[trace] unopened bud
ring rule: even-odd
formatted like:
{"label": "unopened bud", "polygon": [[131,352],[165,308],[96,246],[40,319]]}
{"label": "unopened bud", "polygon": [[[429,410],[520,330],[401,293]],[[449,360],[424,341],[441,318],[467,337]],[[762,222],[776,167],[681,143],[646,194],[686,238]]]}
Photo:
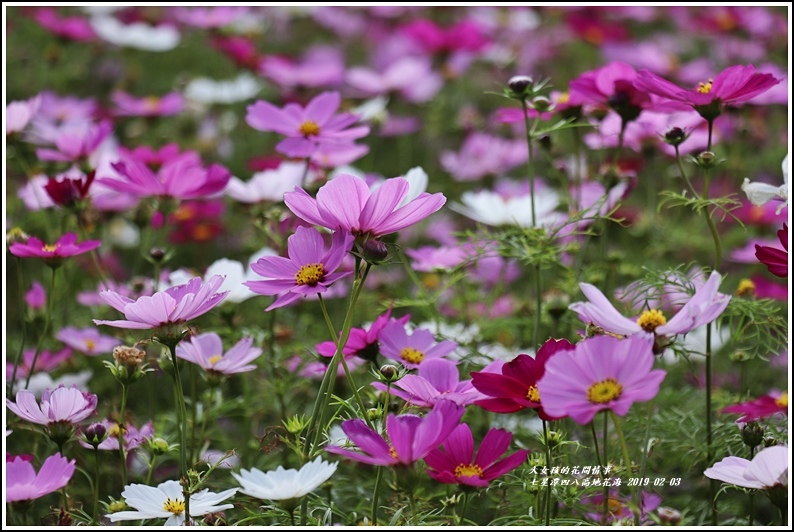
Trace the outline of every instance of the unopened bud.
{"label": "unopened bud", "polygon": [[529,76],[523,75],[512,76],[508,81],[508,88],[516,94],[524,94],[527,90],[533,83],[533,79]]}
{"label": "unopened bud", "polygon": [[742,441],[749,447],[754,449],[756,447],[761,444],[764,438],[764,430],[757,421],[752,421],[745,424],[741,429]]}
{"label": "unopened bud", "polygon": [[388,250],[386,244],[379,240],[369,240],[363,246],[363,256],[366,261],[372,264],[377,264],[385,260],[388,254]]}
{"label": "unopened bud", "polygon": [[667,524],[674,525],[678,524],[681,520],[681,513],[673,508],[667,507],[657,507],[657,513],[662,523]]}
{"label": "unopened bud", "polygon": [[551,105],[551,101],[546,97],[542,96],[538,96],[532,100],[532,107],[539,112],[544,112],[548,110]]}
{"label": "unopened bud", "polygon": [[689,136],[682,128],[678,127],[673,127],[664,134],[664,141],[668,144],[672,146],[677,146],[683,143]]}
{"label": "unopened bud", "polygon": [[126,504],[124,500],[120,500],[116,501],[114,500],[106,505],[108,513],[114,513],[122,511],[127,508]]}
{"label": "unopened bud", "polygon": [[380,408],[371,408],[366,412],[366,416],[368,420],[372,421],[380,419],[382,417],[383,413]]}
{"label": "unopened bud", "polygon": [[386,382],[393,382],[399,378],[398,372],[398,368],[395,366],[390,364],[386,364],[381,366],[379,370],[381,374]]}
{"label": "unopened bud", "polygon": [[88,426],[83,432],[85,441],[94,447],[95,449],[106,439],[107,433],[106,427],[101,423],[95,423]]}
{"label": "unopened bud", "polygon": [[697,158],[698,164],[705,169],[711,168],[715,166],[717,162],[716,156],[713,152],[709,151],[704,151],[699,154]]}
{"label": "unopened bud", "polygon": [[166,453],[169,449],[169,445],[167,441],[162,438],[154,438],[149,441],[149,447],[153,455],[157,456]]}
{"label": "unopened bud", "polygon": [[9,230],[6,235],[6,242],[8,246],[15,243],[20,243],[24,244],[28,241],[29,237],[22,229],[18,227],[14,227]]}
{"label": "unopened bud", "polygon": [[134,347],[122,346],[118,346],[113,349],[113,356],[115,361],[120,365],[126,366],[128,369],[133,370],[142,363],[145,358],[146,353]]}
{"label": "unopened bud", "polygon": [[158,263],[163,261],[166,255],[166,250],[159,247],[155,247],[150,250],[149,255],[152,260]]}

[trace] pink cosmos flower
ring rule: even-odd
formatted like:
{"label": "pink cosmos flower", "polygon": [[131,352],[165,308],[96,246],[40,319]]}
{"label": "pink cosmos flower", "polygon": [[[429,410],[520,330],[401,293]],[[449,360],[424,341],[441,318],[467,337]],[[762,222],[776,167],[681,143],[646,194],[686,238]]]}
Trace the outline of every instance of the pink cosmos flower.
{"label": "pink cosmos flower", "polygon": [[788,415],[788,392],[773,391],[768,394],[747,402],[733,405],[723,408],[722,412],[727,413],[743,414],[737,419],[737,423],[746,423],[778,414]]}
{"label": "pink cosmos flower", "polygon": [[37,96],[25,101],[14,101],[6,105],[6,135],[19,132],[23,130],[37,113],[40,106],[41,100],[41,96]]}
{"label": "pink cosmos flower", "polygon": [[195,277],[185,284],[177,285],[149,296],[142,296],[134,300],[109,290],[100,292],[100,296],[112,307],[125,315],[126,320],[93,320],[95,324],[130,329],[166,329],[160,332],[168,333],[168,328],[173,325],[178,325],[202,315],[221,303],[229,292],[217,292],[224,280],[223,276],[214,276],[203,285],[201,278]]}
{"label": "pink cosmos flower", "polygon": [[600,410],[610,410],[623,417],[634,402],[643,402],[654,398],[658,393],[660,385],[666,374],[664,370],[652,370],[654,359],[653,350],[654,338],[648,334],[635,334],[627,339],[621,340],[608,336],[597,336],[579,342],[574,350],[561,352],[546,362],[545,373],[537,383],[538,392],[543,399],[543,408],[548,415],[556,417],[569,416],[580,425],[588,424]]}
{"label": "pink cosmos flower", "polygon": [[529,451],[520,450],[500,459],[508,448],[512,440],[512,433],[502,429],[490,429],[483,439],[475,456],[473,435],[468,425],[463,422],[452,431],[443,445],[444,451],[435,448],[424,459],[429,468],[427,473],[437,481],[449,484],[460,484],[476,487],[487,487],[490,481],[520,466],[527,458]]}
{"label": "pink cosmos flower", "polygon": [[718,292],[722,277],[714,270],[707,280],[669,322],[659,310],[654,309],[643,312],[636,321],[622,316],[596,287],[587,283],[580,283],[580,287],[589,301],[572,303],[568,308],[578,313],[582,321],[595,324],[608,332],[626,336],[646,332],[652,332],[657,335],[672,335],[683,334],[713,321],[726,309],[731,297]]}
{"label": "pink cosmos flower", "polygon": [[745,488],[758,489],[769,489],[778,486],[788,486],[789,450],[786,446],[774,446],[762,449],[751,461],[743,458],[731,456],[725,458],[704,471],[704,475],[710,478]]}
{"label": "pink cosmos flower", "polygon": [[12,460],[6,462],[6,474],[5,499],[6,503],[34,500],[65,487],[71,478],[76,468],[76,463],[74,459],[69,461],[58,453],[48,457],[43,463],[37,474],[31,462],[23,457],[16,457]]}
{"label": "pink cosmos flower", "polygon": [[36,237],[31,237],[24,243],[14,243],[9,247],[9,251],[14,255],[19,257],[28,258],[37,257],[52,267],[58,267],[62,263],[64,259],[90,251],[97,248],[101,245],[101,241],[95,240],[88,240],[77,244],[77,235],[73,233],[66,233],[53,244],[45,244]]}
{"label": "pink cosmos flower", "polygon": [[[379,352],[378,340],[381,332],[388,324],[395,322],[399,323],[404,326],[410,319],[410,315],[406,315],[397,319],[391,318],[391,314],[392,308],[378,316],[368,329],[362,328],[351,328],[347,343],[343,348],[343,354],[347,360],[357,356],[362,359],[375,362]],[[320,355],[329,358],[334,356],[336,349],[335,341],[328,341],[317,344],[316,349]]]}
{"label": "pink cosmos flower", "polygon": [[527,408],[538,409],[539,418],[546,420],[554,420],[558,418],[548,415],[545,410],[537,386],[538,381],[543,377],[547,363],[556,354],[574,349],[573,345],[567,340],[563,339],[559,340],[549,339],[541,347],[534,358],[526,354],[520,354],[511,361],[500,365],[499,371],[488,371],[472,372],[472,385],[486,397],[476,401],[477,405],[488,411],[500,413],[507,413],[514,412]]}
{"label": "pink cosmos flower", "polygon": [[85,175],[79,173],[78,177],[71,177],[67,175],[58,176],[54,178],[50,178],[44,187],[47,194],[55,205],[67,208],[79,208],[82,202],[87,198],[90,188],[95,176],[95,171],[91,171]]}
{"label": "pink cosmos flower", "polygon": [[70,40],[88,42],[96,39],[96,35],[87,19],[75,16],[59,18],[58,12],[54,8],[48,7],[41,7],[32,10],[31,17],[41,26],[57,37],[61,37]]}
{"label": "pink cosmos flower", "polygon": [[290,157],[309,157],[322,145],[338,146],[351,144],[353,140],[366,136],[370,132],[367,126],[348,128],[359,120],[358,116],[348,113],[335,114],[341,103],[341,95],[337,92],[324,92],[312,99],[305,108],[295,103],[289,103],[282,110],[268,102],[259,100],[247,108],[246,122],[253,128],[262,131],[272,131],[288,137],[277,144],[276,150]]}
{"label": "pink cosmos flower", "polygon": [[721,113],[723,106],[745,102],[762,93],[781,81],[770,74],[757,73],[753,65],[734,65],[724,70],[714,78],[704,82],[700,82],[696,88],[690,90],[684,89],[668,81],[647,70],[641,70],[634,81],[634,86],[638,89],[693,108],[707,120],[712,120]]}
{"label": "pink cosmos flower", "polygon": [[423,246],[419,248],[406,250],[406,253],[412,260],[411,266],[415,271],[430,272],[441,270],[450,270],[462,264],[468,257],[467,250],[458,245],[453,246],[444,246],[437,248],[430,246]]}
{"label": "pink cosmos flower", "polygon": [[771,281],[763,276],[759,275],[753,275],[750,280],[754,284],[756,297],[760,299],[764,299],[766,298],[781,301],[789,301],[789,296],[788,283],[778,283]]}
{"label": "pink cosmos flower", "polygon": [[170,8],[170,14],[181,23],[203,29],[218,28],[231,24],[250,13],[250,8],[247,6],[215,6],[213,7],[174,7]]}
{"label": "pink cosmos flower", "polygon": [[281,56],[270,56],[263,58],[258,72],[282,87],[288,88],[303,87],[311,88],[328,87],[339,85],[343,81],[345,68],[343,55],[337,47],[317,46],[308,49],[299,60]]}
{"label": "pink cosmos flower", "polygon": [[[17,367],[16,377],[21,378],[27,377],[31,373],[35,371],[42,372],[50,372],[59,367],[61,363],[72,357],[72,349],[67,347],[59,351],[42,350],[39,354],[35,368],[33,366],[36,350],[32,349],[24,350],[19,364]],[[12,379],[14,362],[6,360],[6,368],[7,378]]]}
{"label": "pink cosmos flower", "polygon": [[189,342],[181,342],[176,349],[177,357],[198,365],[209,373],[230,375],[231,374],[247,372],[255,369],[257,365],[249,363],[261,355],[263,349],[252,347],[253,337],[243,338],[225,353],[223,351],[223,344],[220,336],[215,333],[210,332],[191,337]]}
{"label": "pink cosmos flower", "polygon": [[381,343],[381,352],[384,357],[397,361],[411,369],[419,368],[423,362],[432,359],[444,357],[453,351],[458,347],[457,341],[445,340],[436,344],[432,331],[425,329],[415,329],[411,335],[407,333],[403,324],[396,322],[391,322],[379,333],[379,339]]}
{"label": "pink cosmos flower", "polygon": [[433,98],[443,84],[441,76],[433,71],[430,59],[425,57],[414,57],[408,56],[399,58],[380,72],[362,67],[354,67],[348,70],[346,78],[347,83],[366,97],[383,95],[393,92],[398,92],[407,101],[417,103],[425,102]]}
{"label": "pink cosmos flower", "polygon": [[143,116],[147,117],[176,115],[182,112],[185,106],[185,102],[183,96],[177,92],[171,92],[161,97],[151,96],[140,98],[135,97],[121,90],[115,90],[110,98],[115,106],[114,114],[118,116]]}
{"label": "pink cosmos flower", "polygon": [[24,296],[25,301],[29,308],[36,310],[44,308],[46,301],[46,292],[42,284],[37,281],[34,281],[29,291]]}
{"label": "pink cosmos flower", "polygon": [[[581,500],[582,504],[589,508],[593,508],[593,511],[584,514],[585,516],[595,522],[603,524],[611,524],[625,520],[629,521],[634,519],[634,512],[632,509],[633,502],[631,497],[621,496],[618,490],[614,489],[610,489],[608,495],[607,502],[609,510],[605,523],[603,510],[604,506],[604,495],[602,491],[586,497]],[[659,495],[652,493],[643,491],[641,494],[641,520],[642,524],[651,524],[648,518],[647,514],[660,506],[662,499]]]}
{"label": "pink cosmos flower", "polygon": [[570,88],[580,94],[586,102],[604,105],[614,110],[624,122],[635,120],[643,110],[651,106],[652,101],[648,91],[636,88],[633,82],[638,75],[635,69],[628,64],[616,61],[597,69],[585,72],[570,82]]}
{"label": "pink cosmos flower", "polygon": [[475,181],[487,175],[501,175],[521,164],[525,163],[528,157],[526,143],[522,140],[509,140],[478,132],[474,132],[465,139],[459,152],[445,151],[441,153],[440,159],[442,167],[457,181]]}
{"label": "pink cosmos flower", "polygon": [[56,338],[72,348],[89,356],[95,356],[112,353],[113,348],[123,343],[119,339],[111,336],[102,335],[97,329],[91,327],[80,329],[69,326],[60,330],[56,336]]}
{"label": "pink cosmos flower", "polygon": [[250,265],[251,269],[266,280],[248,281],[243,284],[258,294],[270,296],[279,295],[275,302],[264,310],[268,311],[287,305],[306,295],[324,293],[332,283],[339,279],[351,275],[350,271],[333,273],[338,269],[353,243],[353,235],[344,231],[337,231],[333,236],[330,248],[326,249],[322,235],[315,228],[298,227],[295,233],[288,240],[288,258],[267,256]]}
{"label": "pink cosmos flower", "polygon": [[54,390],[46,389],[42,395],[40,405],[37,401],[34,394],[27,390],[19,390],[16,395],[16,403],[6,399],[6,404],[9,409],[21,418],[32,423],[47,426],[60,423],[73,424],[80,422],[92,415],[97,406],[97,395],[81,392],[76,386],[68,387],[60,386]]}
{"label": "pink cosmos flower", "polygon": [[400,27],[399,31],[413,40],[430,53],[440,53],[461,51],[474,52],[479,52],[491,42],[478,23],[472,20],[463,20],[447,28],[442,28],[432,21],[427,19],[417,19]]}
{"label": "pink cosmos flower", "polygon": [[41,148],[36,150],[37,157],[43,161],[76,162],[87,158],[97,151],[102,143],[112,133],[112,123],[108,120],[104,120],[96,124],[84,122],[65,126],[59,129],[54,139],[55,149]]}
{"label": "pink cosmos flower", "polygon": [[388,440],[371,428],[361,419],[347,420],[342,423],[342,428],[347,436],[362,452],[331,445],[324,450],[365,464],[384,466],[409,465],[425,457],[445,441],[458,424],[464,412],[465,408],[448,401],[440,401],[424,418],[411,414],[396,415],[389,414],[386,421],[386,433]]}
{"label": "pink cosmos flower", "polygon": [[407,180],[400,177],[385,180],[375,192],[371,192],[364,180],[349,174],[340,174],[320,188],[315,200],[305,190],[296,187],[294,192],[286,193],[283,198],[287,206],[295,215],[307,222],[334,230],[346,230],[357,236],[366,235],[370,237],[376,237],[396,232],[420,221],[441,208],[447,200],[442,193],[430,194],[412,190]]}
{"label": "pink cosmos flower", "polygon": [[[471,380],[460,381],[456,363],[446,359],[430,359],[420,365],[416,375],[408,374],[392,384],[389,390],[390,394],[399,397],[412,405],[426,408],[430,408],[440,401],[448,400],[462,406],[466,406],[473,403],[484,396],[474,388]],[[386,385],[380,382],[371,382],[372,386],[382,392],[387,389]]]}
{"label": "pink cosmos flower", "polygon": [[777,232],[779,240],[784,250],[773,247],[755,245],[756,256],[760,262],[767,266],[770,273],[779,277],[788,277],[788,231],[787,224],[784,223],[783,228]]}
{"label": "pink cosmos flower", "polygon": [[[124,449],[128,452],[141,446],[154,435],[153,422],[149,421],[139,429],[129,423],[125,425],[123,437],[124,445]],[[107,437],[97,447],[98,450],[119,451],[119,433],[120,427],[118,423],[107,419],[100,422],[106,431]],[[90,449],[95,448],[82,437],[77,439],[81,446]]]}
{"label": "pink cosmos flower", "polygon": [[[305,163],[284,161],[277,168],[255,173],[247,182],[232,176],[224,193],[236,201],[248,204],[262,202],[282,202],[285,193],[289,192],[302,185],[306,167]],[[310,171],[307,179],[311,182],[315,173]]]}

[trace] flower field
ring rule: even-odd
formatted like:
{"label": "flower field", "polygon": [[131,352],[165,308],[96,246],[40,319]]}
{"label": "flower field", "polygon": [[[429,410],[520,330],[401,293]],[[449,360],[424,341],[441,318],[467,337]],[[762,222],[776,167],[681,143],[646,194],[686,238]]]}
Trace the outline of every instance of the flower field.
{"label": "flower field", "polygon": [[383,6],[5,7],[5,398],[5,516],[7,526],[615,526],[786,526],[789,522],[789,63],[790,6]]}

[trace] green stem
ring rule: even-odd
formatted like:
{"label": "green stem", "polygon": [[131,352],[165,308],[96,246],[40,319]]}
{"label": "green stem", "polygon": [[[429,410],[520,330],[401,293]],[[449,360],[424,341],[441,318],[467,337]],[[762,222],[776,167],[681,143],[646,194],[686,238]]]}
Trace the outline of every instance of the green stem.
{"label": "green stem", "polygon": [[[546,462],[546,467],[550,472],[552,467],[551,460],[551,449],[549,441],[549,434],[546,420],[542,420],[542,426],[544,437],[544,443]],[[551,478],[549,478],[546,485],[544,517],[545,526],[549,526],[550,522],[551,504]]]}
{"label": "green stem", "polygon": [[597,464],[599,465],[600,469],[602,466],[601,456],[600,456],[598,443],[596,431],[594,421],[591,421],[590,426],[594,444]]}
{"label": "green stem", "polygon": [[[609,465],[608,450],[608,416],[606,411],[604,411],[603,420],[603,432],[604,462],[606,468]],[[603,511],[602,524],[606,526],[609,515],[609,486],[604,486],[603,493]]]}
{"label": "green stem", "polygon": [[469,491],[463,491],[463,504],[460,512],[458,516],[457,525],[460,526],[462,525],[465,519],[465,515],[469,499]]}
{"label": "green stem", "polygon": [[92,522],[99,524],[97,520],[98,509],[99,505],[99,491],[100,471],[99,454],[98,447],[96,446],[94,447],[95,455],[95,470],[94,493],[94,501],[92,517]]}
{"label": "green stem", "polygon": [[180,439],[180,474],[183,484],[182,488],[184,498],[186,522],[190,520],[189,506],[190,498],[190,492],[187,463],[187,428],[186,426],[187,416],[181,379],[179,370],[178,359],[176,355],[176,342],[168,342],[167,346],[169,350],[174,369],[174,384],[177,397],[177,419],[179,427]]}
{"label": "green stem", "polygon": [[[191,462],[195,463],[198,459],[196,432],[197,425],[196,420],[197,413],[196,388],[196,378],[194,364],[188,364],[188,376],[190,384],[191,408],[191,431],[190,446],[188,455]],[[205,416],[206,418],[206,404],[205,406]]]}
{"label": "green stem", "polygon": [[126,384],[122,382],[122,392],[121,407],[119,416],[118,431],[118,441],[119,453],[121,461],[122,481],[125,488],[127,484],[127,474],[126,455],[124,445],[124,431],[126,427],[125,416],[126,407],[128,392],[128,388]]}
{"label": "green stem", "polygon": [[[528,114],[528,107],[526,99],[522,99],[522,104],[526,130],[527,132],[527,141],[528,153],[527,168],[530,190],[531,212],[532,228],[537,228],[535,192],[535,175],[533,149],[532,141],[539,117],[535,119],[534,125],[530,125]],[[533,330],[533,342],[536,347],[540,345],[541,298],[542,287],[541,268],[539,262],[535,266],[535,310]]]}
{"label": "green stem", "polygon": [[155,462],[156,460],[156,455],[152,452],[149,460],[147,476],[146,481],[146,486],[150,486],[152,482]]}
{"label": "green stem", "polygon": [[53,304],[55,292],[55,280],[57,267],[51,267],[52,272],[50,286],[50,290],[47,296],[47,311],[45,319],[45,325],[39,340],[25,383],[25,390],[29,387],[30,380],[34,372],[37,360],[42,350],[44,342],[50,329],[53,312]]}
{"label": "green stem", "polygon": [[621,447],[624,462],[625,462],[626,471],[630,476],[632,473],[632,462],[631,462],[627,446],[618,416],[611,410],[609,410],[612,420],[614,426],[618,435],[619,440]]}
{"label": "green stem", "polygon": [[19,307],[19,315],[21,330],[20,346],[15,358],[11,378],[8,384],[8,396],[12,397],[19,363],[23,355],[26,338],[27,329],[26,325],[24,297],[22,295],[24,291],[23,284],[23,278],[20,258],[16,257],[15,263],[16,265],[19,290],[19,295],[18,299]]}
{"label": "green stem", "polygon": [[375,484],[373,492],[373,497],[371,511],[371,526],[377,526],[377,513],[378,509],[380,488],[383,472],[384,467],[377,467],[376,477]]}
{"label": "green stem", "polygon": [[[708,323],[706,327],[705,377],[706,381],[706,435],[707,439],[706,452],[707,455],[706,464],[713,464],[713,450],[712,445],[713,441],[712,426],[712,359],[711,352],[712,330],[712,323]],[[712,526],[717,526],[718,519],[716,497],[717,481],[710,478],[709,487],[711,502],[711,516]]]}

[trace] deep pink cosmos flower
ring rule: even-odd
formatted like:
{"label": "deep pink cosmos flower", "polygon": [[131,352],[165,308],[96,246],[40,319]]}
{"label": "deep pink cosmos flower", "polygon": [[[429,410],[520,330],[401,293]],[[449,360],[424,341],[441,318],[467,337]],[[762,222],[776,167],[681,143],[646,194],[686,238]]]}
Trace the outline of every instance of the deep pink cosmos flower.
{"label": "deep pink cosmos flower", "polygon": [[[384,327],[393,322],[397,322],[404,326],[410,319],[410,314],[396,319],[391,318],[391,314],[392,308],[378,316],[368,329],[362,328],[351,328],[348,340],[343,349],[343,354],[347,360],[355,356],[373,362],[375,362],[379,353],[379,347],[378,342],[379,336]],[[332,341],[328,341],[317,344],[316,349],[321,356],[328,357],[333,357],[336,351],[336,344]]]}
{"label": "deep pink cosmos flower", "polygon": [[176,115],[183,111],[185,104],[183,96],[178,92],[171,92],[161,97],[151,96],[140,98],[135,97],[121,90],[115,90],[111,97],[112,101],[115,106],[114,114],[117,116],[140,116],[147,117]]}
{"label": "deep pink cosmos flower", "polygon": [[747,402],[733,405],[723,408],[722,412],[726,413],[743,414],[737,419],[737,423],[746,423],[778,414],[788,415],[788,392],[773,391],[768,394]]}
{"label": "deep pink cosmos flower", "polygon": [[61,37],[70,40],[86,42],[96,40],[96,35],[91,26],[88,20],[80,17],[74,16],[60,18],[56,9],[51,7],[39,7],[30,11],[31,17],[42,27],[57,37]]}
{"label": "deep pink cosmos flower", "polygon": [[177,357],[198,365],[209,373],[223,374],[227,375],[251,371],[257,366],[250,363],[261,355],[263,349],[252,347],[253,337],[243,338],[225,353],[223,351],[223,344],[220,336],[215,333],[210,332],[191,337],[189,342],[183,342],[175,348]]}
{"label": "deep pink cosmos flower", "polygon": [[770,74],[760,73],[756,71],[753,65],[734,65],[724,70],[714,78],[699,83],[695,89],[686,90],[666,80],[647,70],[641,70],[634,81],[634,86],[641,90],[693,108],[707,120],[712,121],[721,113],[723,106],[745,102],[762,93],[781,81]]}
{"label": "deep pink cosmos flower", "polygon": [[251,264],[252,271],[266,280],[247,281],[243,284],[257,294],[270,296],[275,295],[280,296],[265,310],[269,311],[284,306],[310,294],[320,294],[326,292],[330,284],[353,273],[349,271],[334,273],[340,266],[344,258],[353,245],[353,235],[344,231],[337,231],[332,238],[331,246],[326,249],[322,235],[315,228],[298,227],[295,233],[288,240],[288,258],[282,257],[266,256]]}
{"label": "deep pink cosmos flower", "polygon": [[478,52],[487,46],[491,42],[478,23],[472,20],[463,20],[447,28],[442,28],[432,21],[427,19],[417,19],[400,27],[399,31],[413,40],[429,53],[441,53],[461,51]]}
{"label": "deep pink cosmos flower", "polygon": [[431,194],[410,190],[409,182],[402,177],[387,179],[373,194],[363,179],[347,174],[341,174],[320,188],[315,200],[305,190],[296,187],[294,192],[284,194],[284,200],[289,209],[299,217],[307,222],[334,230],[346,230],[357,236],[377,237],[395,232],[417,223],[438,210],[444,205],[446,199],[442,193]]}
{"label": "deep pink cosmos flower", "polygon": [[769,489],[778,486],[788,486],[789,449],[784,446],[778,445],[762,449],[751,461],[743,458],[732,456],[727,457],[704,471],[704,476],[738,486],[753,489]]}
{"label": "deep pink cosmos flower", "polygon": [[627,339],[621,340],[608,336],[597,336],[579,342],[573,350],[558,353],[546,363],[545,373],[538,382],[537,389],[543,400],[543,408],[548,415],[556,417],[569,416],[578,424],[588,424],[600,410],[610,410],[623,417],[634,402],[643,402],[654,398],[658,393],[660,385],[666,374],[664,370],[652,370],[654,360],[653,349],[654,340],[651,334],[635,334]]}
{"label": "deep pink cosmos flower", "polygon": [[[67,347],[59,351],[42,350],[39,355],[34,368],[33,363],[36,353],[35,349],[24,350],[19,364],[17,367],[16,377],[24,378],[35,371],[40,372],[50,372],[59,367],[61,363],[72,357],[72,349]],[[6,361],[6,368],[7,378],[11,380],[13,373],[13,362]]]}
{"label": "deep pink cosmos flower", "polygon": [[64,259],[90,251],[97,248],[101,245],[101,241],[95,240],[88,240],[77,244],[77,235],[73,233],[66,233],[53,244],[45,244],[36,237],[31,237],[24,243],[14,243],[9,247],[9,251],[16,256],[26,258],[30,258],[37,257],[52,267],[56,267],[60,266]]}
{"label": "deep pink cosmos flower", "polygon": [[92,415],[97,406],[97,395],[82,392],[75,386],[67,388],[62,385],[54,390],[46,389],[42,395],[40,404],[38,403],[34,394],[27,390],[19,390],[16,395],[16,403],[6,399],[6,404],[9,409],[21,418],[32,423],[47,426],[62,423],[71,425],[80,422]]}
{"label": "deep pink cosmos flower", "polygon": [[512,440],[512,434],[503,429],[490,429],[483,439],[478,450],[474,456],[474,441],[471,430],[464,422],[452,431],[443,445],[444,451],[435,448],[424,459],[429,467],[428,474],[437,481],[449,484],[460,484],[476,487],[487,487],[490,481],[520,466],[527,458],[529,451],[519,450],[501,459],[500,458],[508,448]]}
{"label": "deep pink cosmos flower", "polygon": [[123,344],[119,339],[111,336],[102,335],[97,329],[91,327],[80,329],[69,326],[60,330],[56,336],[56,338],[72,348],[89,356],[95,356],[112,353],[114,347]]}
{"label": "deep pink cosmos flower", "polygon": [[576,91],[586,102],[608,106],[618,114],[624,123],[635,120],[643,110],[651,106],[652,101],[648,91],[636,88],[633,82],[637,77],[637,73],[633,67],[625,63],[615,61],[598,69],[586,72],[570,82],[571,91]]}
{"label": "deep pink cosmos flower", "polygon": [[715,270],[709,277],[707,282],[697,290],[694,294],[669,322],[659,310],[653,309],[643,312],[636,321],[622,316],[597,288],[587,283],[580,283],[580,287],[589,301],[570,304],[569,309],[577,312],[583,321],[594,324],[608,332],[626,336],[646,332],[652,332],[658,336],[684,334],[696,328],[714,321],[725,310],[732,296],[717,292],[722,278]]}
{"label": "deep pink cosmos flower", "polygon": [[223,191],[231,177],[229,170],[221,165],[212,164],[206,169],[187,151],[183,157],[179,157],[163,165],[156,174],[144,163],[134,160],[120,161],[111,165],[121,179],[104,177],[96,181],[114,190],[140,197],[170,197],[180,199],[192,199],[203,198]]}
{"label": "deep pink cosmos flower", "polygon": [[56,149],[40,148],[35,151],[38,158],[45,161],[76,162],[86,159],[96,151],[102,143],[112,132],[112,124],[108,119],[95,124],[88,122],[83,122],[72,124],[68,124],[60,128],[55,135],[54,142]]}
{"label": "deep pink cosmos flower", "polygon": [[315,46],[307,50],[299,60],[283,56],[268,56],[262,59],[259,70],[260,74],[271,80],[281,87],[292,89],[296,87],[316,88],[337,86],[343,81],[345,69],[344,58],[339,48],[324,46]]}
{"label": "deep pink cosmos flower", "polygon": [[564,339],[559,340],[549,339],[541,347],[534,358],[526,354],[520,354],[513,360],[502,365],[499,372],[482,371],[478,372],[472,372],[472,385],[488,398],[478,400],[475,404],[488,411],[500,413],[507,413],[514,412],[527,408],[538,409],[539,418],[546,420],[558,419],[548,415],[545,410],[537,386],[538,382],[544,374],[546,365],[553,356],[561,352],[574,349],[573,344]]}
{"label": "deep pink cosmos flower", "polygon": [[88,197],[90,187],[94,180],[95,176],[95,171],[91,170],[87,175],[74,178],[63,176],[59,179],[50,177],[44,188],[47,193],[54,203],[59,206],[69,208],[77,206]]}
{"label": "deep pink cosmos flower", "polygon": [[411,414],[396,415],[389,414],[386,421],[386,433],[388,440],[372,429],[361,419],[347,420],[342,423],[343,430],[347,436],[362,452],[335,446],[326,446],[325,451],[343,456],[362,463],[384,466],[409,465],[425,457],[445,441],[451,432],[458,424],[464,412],[465,408],[448,401],[440,401],[424,418]]}
{"label": "deep pink cosmos flower", "polygon": [[755,254],[759,261],[767,266],[770,273],[779,277],[788,277],[788,231],[787,224],[784,223],[783,228],[777,231],[779,240],[784,250],[774,247],[755,245]]}
{"label": "deep pink cosmos flower", "polygon": [[31,462],[23,457],[16,457],[11,461],[6,461],[6,474],[5,499],[6,503],[34,500],[65,487],[71,478],[76,468],[76,463],[74,459],[70,461],[56,453],[45,460],[37,474]]}
{"label": "deep pink cosmos flower", "polygon": [[341,95],[337,92],[324,92],[312,99],[305,108],[295,103],[289,103],[282,110],[268,102],[259,100],[247,108],[246,122],[253,128],[262,131],[272,131],[288,137],[277,144],[276,150],[290,157],[310,157],[320,145],[349,145],[354,140],[365,136],[370,132],[367,126],[349,127],[359,120],[359,116],[348,113],[335,114],[341,103]]}
{"label": "deep pink cosmos flower", "polygon": [[[409,404],[425,408],[430,408],[440,401],[449,400],[459,405],[466,406],[482,398],[482,394],[473,387],[471,380],[460,381],[456,362],[445,359],[429,359],[420,365],[416,375],[410,374],[406,375],[397,381],[389,388],[390,394],[401,398]],[[384,392],[388,388],[381,382],[376,381],[371,383],[373,387]]]}
{"label": "deep pink cosmos flower", "polygon": [[[124,431],[123,435],[124,449],[128,452],[141,446],[154,435],[153,422],[149,421],[138,429],[133,425],[128,423],[124,425]],[[119,432],[121,429],[118,423],[106,419],[99,423],[103,426],[106,432],[107,436],[97,447],[98,450],[119,451]],[[83,437],[79,437],[78,441],[81,446],[90,449],[95,448]]]}
{"label": "deep pink cosmos flower", "polygon": [[422,363],[431,359],[444,357],[459,347],[456,342],[449,340],[436,343],[433,333],[426,329],[415,329],[409,336],[403,324],[396,322],[391,322],[380,332],[379,337],[381,345],[381,352],[384,357],[397,361],[408,368],[413,369],[419,368]]}
{"label": "deep pink cosmos flower", "polygon": [[217,292],[224,280],[223,276],[215,275],[203,285],[200,277],[192,278],[188,283],[175,286],[148,296],[142,296],[134,300],[109,290],[100,292],[100,296],[112,307],[125,315],[126,320],[93,320],[95,324],[130,329],[162,329],[158,331],[169,335],[171,326],[178,325],[202,315],[221,303],[229,292]]}

